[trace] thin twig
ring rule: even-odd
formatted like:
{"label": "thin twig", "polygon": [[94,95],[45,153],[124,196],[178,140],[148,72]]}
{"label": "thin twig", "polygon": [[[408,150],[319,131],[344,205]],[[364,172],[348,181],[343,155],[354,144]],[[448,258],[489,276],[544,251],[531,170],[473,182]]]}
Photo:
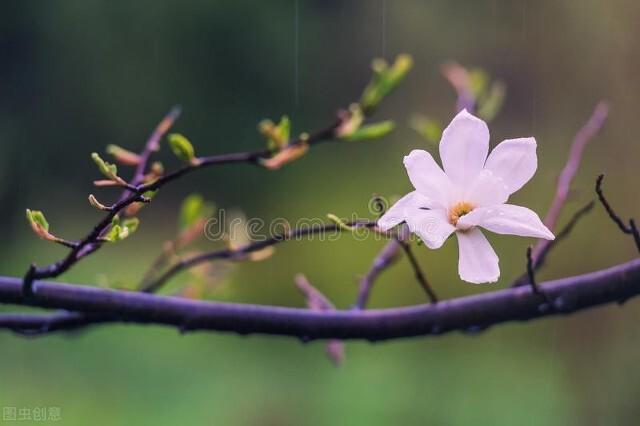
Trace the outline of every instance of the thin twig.
{"label": "thin twig", "polygon": [[368,272],[360,279],[358,292],[356,302],[353,307],[355,310],[361,310],[365,308],[369,298],[371,290],[378,276],[398,259],[398,254],[401,248],[400,240],[408,237],[409,231],[407,226],[402,224],[397,237],[387,242],[383,248],[375,258]]}
{"label": "thin twig", "polygon": [[[556,238],[546,245],[537,258],[535,259],[531,256],[533,260],[533,270],[537,271],[542,268],[548,255],[559,243],[567,238],[581,219],[588,213],[590,212],[595,204],[593,200],[575,212],[565,226],[556,234]],[[527,273],[525,273],[516,280],[514,281],[513,286],[519,286],[527,284],[529,277]]]}
{"label": "thin twig", "polygon": [[[331,301],[310,283],[304,274],[297,274],[294,280],[298,288],[306,298],[308,308],[312,310],[324,312],[329,311],[334,311],[335,307]],[[339,366],[343,364],[346,357],[344,343],[337,339],[330,339],[325,346],[325,351],[327,355],[334,364],[334,365]]]}
{"label": "thin twig", "polygon": [[632,231],[614,210],[606,198],[603,191],[602,186],[604,178],[604,174],[601,174],[597,177],[596,182],[595,191],[598,196],[599,200],[605,209],[607,213],[612,220],[618,227],[623,233],[630,234],[632,233]]}
{"label": "thin twig", "polygon": [[[235,249],[225,249],[207,252],[183,259],[176,263],[155,279],[147,283],[141,287],[140,291],[150,293],[156,292],[171,278],[178,273],[184,270],[195,266],[202,263],[217,259],[223,259],[236,261],[245,259],[248,254],[282,242],[292,240],[311,235],[333,232],[343,232],[343,227],[333,223],[331,224],[315,225],[307,227],[303,227],[287,231],[263,240],[250,243],[243,247]],[[376,222],[366,221],[347,222],[348,227],[355,227],[372,228],[376,226]]]}
{"label": "thin twig", "polygon": [[438,298],[436,294],[426,278],[416,259],[409,242],[398,240],[406,255],[414,271],[415,276],[420,285],[427,295],[431,303],[438,303]]}
{"label": "thin twig", "polygon": [[[543,221],[546,226],[552,231],[555,229],[561,213],[569,194],[571,183],[580,165],[585,148],[588,143],[600,130],[603,126],[608,115],[609,108],[607,102],[601,101],[596,106],[592,114],[585,124],[576,134],[573,141],[567,161],[558,179],[556,191],[553,201]],[[534,262],[551,242],[549,240],[539,239],[533,250],[532,257],[533,255]]]}
{"label": "thin twig", "polygon": [[540,292],[536,282],[535,276],[535,272],[534,263],[532,257],[532,246],[528,246],[526,251],[527,263],[527,274],[529,282],[533,292],[538,293]]}
{"label": "thin twig", "polygon": [[625,223],[612,207],[606,198],[603,191],[602,186],[604,175],[603,173],[597,177],[595,190],[601,203],[612,220],[623,233],[632,235],[638,251],[640,251],[640,234],[633,218],[629,219],[629,227]]}
{"label": "thin twig", "polygon": [[629,221],[630,225],[630,229],[631,229],[635,244],[639,251],[640,251],[640,234],[636,225],[635,219],[631,218]]}

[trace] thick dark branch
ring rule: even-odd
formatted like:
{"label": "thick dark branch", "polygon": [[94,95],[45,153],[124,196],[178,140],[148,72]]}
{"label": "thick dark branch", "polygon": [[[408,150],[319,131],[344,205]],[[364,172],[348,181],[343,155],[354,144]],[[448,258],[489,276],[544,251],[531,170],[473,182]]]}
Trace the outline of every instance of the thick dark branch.
{"label": "thick dark branch", "polygon": [[[592,273],[541,283],[548,300],[553,304],[552,309],[542,309],[541,298],[528,287],[518,287],[440,302],[436,304],[378,310],[358,310],[317,312],[304,309],[198,301],[126,291],[119,291],[48,282],[36,282],[34,295],[26,299],[22,292],[20,278],[0,277],[0,302],[86,312],[92,315],[113,315],[112,321],[161,324],[178,327],[183,331],[202,330],[228,331],[243,334],[256,333],[292,336],[304,339],[366,339],[372,341],[415,336],[437,335],[452,331],[472,331],[481,330],[493,325],[511,321],[521,321],[561,314],[566,314],[614,302],[622,303],[640,293],[640,258],[630,262]],[[35,316],[0,316],[0,325],[13,329],[42,329]]]}
{"label": "thick dark branch", "polygon": [[91,314],[87,313],[63,311],[51,314],[44,314],[40,313],[36,314],[16,313],[0,314],[0,329],[8,329],[18,334],[26,336],[35,336],[60,331],[71,331],[83,328],[90,324],[98,324],[108,322],[113,322],[116,316],[108,314]]}

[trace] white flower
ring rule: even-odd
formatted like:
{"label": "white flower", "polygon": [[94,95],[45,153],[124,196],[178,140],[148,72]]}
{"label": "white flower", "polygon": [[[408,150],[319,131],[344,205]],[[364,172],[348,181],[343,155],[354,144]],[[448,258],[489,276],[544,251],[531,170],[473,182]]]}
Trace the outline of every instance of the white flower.
{"label": "white flower", "polygon": [[459,252],[459,274],[461,279],[473,283],[496,282],[500,274],[497,255],[478,226],[499,234],[508,234],[553,240],[555,236],[541,221],[536,213],[527,208],[506,203],[508,197],[522,187],[534,174],[537,168],[536,143],[534,138],[508,139],[496,146],[488,157],[489,131],[485,122],[463,110],[456,116],[443,133],[439,148],[443,169],[441,169],[430,154],[423,150],[414,150],[403,159],[409,178],[415,190],[404,196],[379,219],[378,226],[384,232],[402,222],[406,222],[411,232],[417,234],[430,249],[440,248],[448,237],[455,232],[458,240]]}

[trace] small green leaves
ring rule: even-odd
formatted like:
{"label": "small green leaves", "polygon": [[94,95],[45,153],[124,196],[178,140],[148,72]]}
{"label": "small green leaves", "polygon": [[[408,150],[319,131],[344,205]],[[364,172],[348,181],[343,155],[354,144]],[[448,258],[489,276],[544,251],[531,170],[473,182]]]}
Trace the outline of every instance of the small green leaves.
{"label": "small green leaves", "polygon": [[476,112],[479,117],[486,121],[491,121],[499,112],[503,104],[506,93],[506,86],[502,81],[498,80],[491,81],[491,77],[488,72],[480,68],[473,68],[468,71],[467,77],[468,81],[468,88],[475,100],[476,104]]}
{"label": "small green leaves", "polygon": [[438,121],[431,118],[424,116],[418,115],[411,118],[410,125],[415,131],[427,141],[432,144],[437,145],[442,135],[442,125]]}
{"label": "small green leaves", "polygon": [[354,103],[349,106],[349,110],[342,110],[337,114],[340,121],[340,125],[336,129],[335,133],[338,138],[344,139],[350,136],[360,128],[364,120],[364,114],[359,104]]}
{"label": "small green leaves", "polygon": [[99,171],[106,177],[110,180],[115,181],[121,181],[122,179],[117,176],[117,165],[109,163],[103,160],[98,154],[94,152],[90,156],[98,167]]}
{"label": "small green leaves", "polygon": [[309,147],[306,142],[300,142],[302,143],[292,144],[287,146],[271,157],[264,159],[259,159],[259,164],[268,169],[272,170],[276,170],[287,164],[296,160],[303,156],[307,152]]}
{"label": "small green leaves", "polygon": [[264,136],[267,140],[267,146],[270,151],[277,151],[283,149],[289,142],[291,127],[291,123],[288,116],[285,115],[281,117],[280,121],[277,125],[273,123],[273,121],[266,119],[261,121],[258,126],[258,130],[262,136]]}
{"label": "small green leaves", "polygon": [[291,127],[291,123],[289,117],[284,114],[276,126],[271,120],[264,120],[259,123],[258,130],[267,139],[267,146],[272,155],[268,158],[263,158],[257,159],[260,165],[271,170],[276,170],[289,163],[296,160],[305,154],[309,147],[307,142],[308,134],[304,133],[300,135],[296,141],[290,141]]}
{"label": "small green leaves", "polygon": [[495,81],[487,92],[479,99],[477,112],[479,117],[483,118],[486,121],[490,121],[494,119],[500,111],[503,105],[506,94],[506,85],[501,81]]}
{"label": "small green leaves", "polygon": [[111,207],[104,205],[98,201],[94,195],[90,194],[88,198],[88,200],[91,206],[99,210],[106,211],[110,211]]}
{"label": "small green leaves", "polygon": [[393,91],[406,76],[412,67],[413,63],[412,56],[405,54],[399,54],[394,63],[390,66],[382,59],[377,59],[373,61],[372,66],[374,74],[370,82],[363,92],[360,103],[364,112],[368,114],[369,112],[373,111],[384,98]]}
{"label": "small green leaves", "polygon": [[106,147],[106,152],[113,156],[120,164],[131,166],[135,166],[139,164],[141,159],[139,155],[125,149],[121,147],[116,145],[111,144]]}
{"label": "small green leaves", "polygon": [[178,133],[168,134],[168,141],[171,148],[174,154],[181,160],[185,162],[193,165],[198,162],[195,156],[195,151],[192,144],[186,137]]}
{"label": "small green leaves", "polygon": [[45,240],[63,244],[68,246],[72,243],[70,243],[49,233],[49,224],[46,219],[44,215],[41,211],[26,209],[26,217],[32,229],[37,236]]}
{"label": "small green leaves", "polygon": [[486,121],[490,121],[496,117],[502,107],[506,93],[506,86],[501,80],[495,79],[492,81],[491,75],[486,71],[480,68],[474,68],[468,69],[459,64],[454,62],[443,64],[442,69],[443,74],[457,92],[459,100],[464,98],[466,108],[475,109],[476,115]]}
{"label": "small green leaves", "polygon": [[36,233],[40,236],[46,232],[48,235],[49,225],[44,215],[41,211],[26,209],[26,216],[31,226]]}
{"label": "small green leaves", "polygon": [[395,128],[394,121],[385,121],[362,126],[365,116],[359,104],[351,104],[348,111],[344,110],[340,111],[338,116],[341,121],[340,125],[336,129],[335,133],[337,138],[346,141],[360,141],[379,138],[385,136]]}
{"label": "small green leaves", "polygon": [[484,70],[480,68],[473,68],[468,71],[467,77],[468,79],[468,88],[472,94],[476,99],[485,93],[487,89],[490,79],[489,74]]}
{"label": "small green leaves", "polygon": [[383,137],[390,133],[395,127],[395,122],[388,120],[363,126],[351,134],[341,139],[348,141],[359,141],[375,139]]}
{"label": "small green leaves", "polygon": [[188,229],[196,224],[200,220],[210,217],[215,210],[214,203],[206,202],[200,194],[191,194],[185,198],[181,206],[179,218],[179,228],[183,231]]}
{"label": "small green leaves", "polygon": [[103,238],[104,241],[111,242],[117,242],[123,240],[136,231],[139,225],[139,220],[136,218],[128,218],[121,221],[117,215],[113,219],[110,229],[107,233]]}

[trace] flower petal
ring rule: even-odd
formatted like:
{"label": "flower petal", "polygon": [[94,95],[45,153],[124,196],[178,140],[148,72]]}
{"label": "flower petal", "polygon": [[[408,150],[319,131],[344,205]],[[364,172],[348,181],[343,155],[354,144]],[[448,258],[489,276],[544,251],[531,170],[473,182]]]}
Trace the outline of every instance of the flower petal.
{"label": "flower petal", "polygon": [[450,191],[451,184],[449,179],[442,169],[438,165],[430,154],[423,150],[412,150],[410,154],[404,157],[404,163],[410,180],[416,190],[429,200],[427,207],[438,207],[445,208],[448,202],[448,195]]}
{"label": "flower petal", "polygon": [[505,203],[509,196],[509,192],[508,188],[502,179],[495,175],[489,170],[484,169],[480,172],[473,181],[465,188],[463,197],[464,201],[471,203],[474,207],[478,207],[498,205]]}
{"label": "flower petal", "polygon": [[491,170],[494,174],[502,179],[509,189],[509,195],[520,189],[534,175],[537,168],[536,141],[533,137],[525,138],[511,139],[503,141],[494,148],[487,159],[485,169]]}
{"label": "flower petal", "polygon": [[448,222],[446,210],[440,209],[429,210],[419,209],[410,213],[406,220],[409,227],[410,231],[418,235],[425,244],[431,249],[436,249],[441,247],[449,236],[455,231],[455,227]]}
{"label": "flower petal", "polygon": [[458,221],[458,226],[467,227],[480,226],[490,231],[500,234],[507,234],[528,237],[542,238],[552,240],[555,238],[553,234],[541,221],[537,214],[531,210],[525,207],[507,204],[488,207],[482,207],[475,209],[468,214],[461,217]]}
{"label": "flower petal", "polygon": [[444,131],[441,139],[439,148],[444,170],[449,178],[456,184],[465,185],[471,182],[483,168],[487,157],[489,142],[489,132],[486,123],[480,119],[470,114],[465,110],[461,110]]}
{"label": "flower petal", "polygon": [[492,282],[496,282],[499,278],[500,272],[498,264],[499,260],[495,252],[486,238],[479,229],[473,228],[467,231],[456,233],[458,239],[459,253],[459,274],[461,279],[468,282],[476,284]]}
{"label": "flower petal", "polygon": [[405,221],[408,215],[412,212],[420,210],[421,207],[425,207],[429,200],[416,191],[407,194],[398,201],[385,212],[383,216],[379,218],[377,224],[380,229],[384,232]]}

